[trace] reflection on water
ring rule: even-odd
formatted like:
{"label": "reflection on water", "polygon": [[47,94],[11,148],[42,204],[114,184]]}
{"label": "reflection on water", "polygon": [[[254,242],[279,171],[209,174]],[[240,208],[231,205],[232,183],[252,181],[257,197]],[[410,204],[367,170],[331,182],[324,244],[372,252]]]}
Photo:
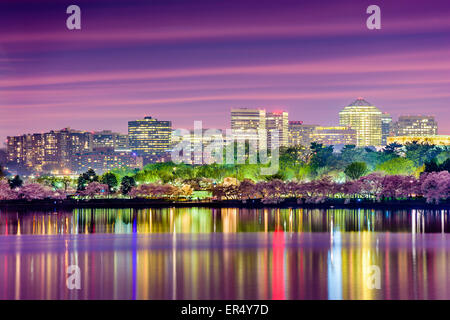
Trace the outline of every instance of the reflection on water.
{"label": "reflection on water", "polygon": [[[35,212],[0,212],[0,291],[0,299],[450,299],[450,240],[447,211],[422,211],[416,210],[392,212],[371,210],[215,209],[79,209],[72,212],[43,213]],[[68,265],[79,265],[81,272],[81,290],[68,290],[66,286]],[[372,265],[380,269],[380,289],[370,289]]]}
{"label": "reflection on water", "polygon": [[79,234],[102,233],[130,234],[136,231],[140,234],[147,233],[171,233],[175,231],[179,233],[206,233],[221,232],[225,233],[244,232],[271,232],[275,231],[298,232],[327,232],[334,231],[349,232],[354,231],[440,233],[446,233],[450,231],[448,210],[401,210],[395,211],[363,209],[243,209],[180,208],[165,208],[161,209],[76,209],[72,211],[36,212],[20,212],[8,210],[0,210],[0,235],[29,234],[51,235],[60,234]]}

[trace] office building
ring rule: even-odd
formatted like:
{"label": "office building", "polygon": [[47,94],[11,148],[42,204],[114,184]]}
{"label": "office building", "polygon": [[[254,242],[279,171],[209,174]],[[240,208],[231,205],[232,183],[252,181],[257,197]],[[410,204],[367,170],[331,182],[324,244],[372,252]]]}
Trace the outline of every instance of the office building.
{"label": "office building", "polygon": [[394,123],[392,130],[392,136],[428,136],[437,135],[438,131],[438,126],[433,116],[411,115],[404,115],[399,117],[398,121]]}
{"label": "office building", "polygon": [[260,145],[267,146],[266,118],[266,110],[257,109],[237,108],[231,110],[231,126],[232,132],[234,139],[239,140],[244,140],[257,145],[257,149]]}
{"label": "office building", "polygon": [[92,133],[66,128],[58,131],[52,131],[44,133],[28,134],[17,136],[11,136],[7,137],[7,156],[8,166],[19,172],[25,170],[40,172],[49,172],[62,171],[68,168],[71,159],[74,154],[92,150]]}
{"label": "office building", "polygon": [[266,118],[267,140],[268,148],[272,148],[272,140],[272,136],[274,132],[278,132],[278,141],[273,147],[287,147],[289,142],[289,126],[288,113],[283,111],[277,111],[271,112],[266,113]]}
{"label": "office building", "polygon": [[[184,163],[193,164],[209,164],[215,162],[215,154],[210,150],[214,146],[211,144],[217,143],[221,148],[219,154],[223,161],[223,159],[225,148],[227,142],[225,133],[221,130],[215,130],[203,129],[199,132],[195,132],[194,130],[190,130],[187,132],[183,132],[179,129],[175,129],[172,134],[172,149],[179,151],[178,157],[185,159]],[[190,153],[190,160],[184,153],[184,151]]]}
{"label": "office building", "polygon": [[128,143],[128,135],[115,132],[113,132],[110,130],[104,130],[99,132],[94,132],[93,137],[93,148],[112,148],[115,150],[126,150],[129,148]]}
{"label": "office building", "polygon": [[340,125],[343,126],[349,127],[356,130],[357,134],[357,146],[361,147],[368,146],[381,146],[382,142],[381,116],[382,114],[380,110],[362,98],[359,98],[347,106],[339,113]]}
{"label": "office building", "polygon": [[381,117],[381,121],[382,141],[382,146],[386,146],[387,142],[387,138],[390,134],[390,133],[392,126],[392,118],[389,113],[383,112]]}
{"label": "office building", "polygon": [[331,127],[317,126],[314,130],[311,135],[311,141],[325,145],[332,145],[336,146],[345,145],[356,145],[357,141],[357,134],[356,130],[348,127],[337,126]]}
{"label": "office building", "polygon": [[107,147],[105,148],[99,148],[89,152],[84,152],[73,155],[71,159],[71,163],[70,167],[73,172],[79,174],[85,172],[89,169],[93,169],[98,174],[102,174],[116,168],[143,169],[143,158],[136,155],[136,154],[129,151],[115,151],[114,148]]}
{"label": "office building", "polygon": [[288,142],[289,146],[297,146],[301,145],[307,147],[309,147],[312,141],[311,136],[314,130],[318,125],[312,124],[305,124],[301,121],[289,121],[289,125],[288,129],[289,135],[289,140]]}
{"label": "office building", "polygon": [[170,150],[171,144],[171,140],[172,126],[171,121],[161,121],[148,116],[143,119],[128,122],[128,132],[129,148],[138,155],[144,157],[144,162],[156,162],[160,156]]}

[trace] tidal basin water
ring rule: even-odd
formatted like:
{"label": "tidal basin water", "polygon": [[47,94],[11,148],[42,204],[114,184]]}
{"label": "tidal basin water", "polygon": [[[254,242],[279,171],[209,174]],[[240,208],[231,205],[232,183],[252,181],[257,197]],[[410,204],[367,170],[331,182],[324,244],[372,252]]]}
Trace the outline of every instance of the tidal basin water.
{"label": "tidal basin water", "polygon": [[[0,299],[450,299],[450,218],[448,210],[402,210],[398,211],[355,209],[219,209],[197,208],[167,208],[163,209],[78,209],[71,211],[36,211],[0,210]],[[66,282],[69,275],[66,270],[73,264],[79,267],[80,289],[68,289]]]}

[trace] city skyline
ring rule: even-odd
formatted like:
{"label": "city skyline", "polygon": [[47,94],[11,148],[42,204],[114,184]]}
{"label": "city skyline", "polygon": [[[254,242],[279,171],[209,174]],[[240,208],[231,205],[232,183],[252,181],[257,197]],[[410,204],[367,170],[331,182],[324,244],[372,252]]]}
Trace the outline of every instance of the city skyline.
{"label": "city skyline", "polygon": [[82,11],[82,30],[68,31],[65,25],[65,6],[42,2],[38,4],[24,0],[1,2],[0,10],[4,15],[0,21],[0,67],[2,71],[0,82],[0,139],[26,132],[42,132],[49,129],[71,127],[92,131],[110,130],[126,133],[127,119],[138,119],[148,115],[173,121],[174,128],[192,128],[194,120],[202,120],[206,128],[226,128],[229,123],[229,110],[233,108],[263,106],[269,110],[284,109],[292,119],[329,126],[338,124],[335,115],[355,97],[362,96],[379,108],[397,118],[402,114],[421,114],[434,115],[441,126],[438,134],[449,134],[450,114],[446,111],[450,103],[448,88],[450,82],[449,41],[450,23],[445,13],[450,5],[447,1],[433,1],[433,5],[417,1],[379,2],[382,13],[382,30],[368,30],[365,26],[367,1],[356,4],[350,1],[320,3],[292,1],[273,2],[248,0],[237,3],[224,3],[216,1],[154,2],[150,5],[143,1],[118,1],[106,8],[86,1],[77,1]]}
{"label": "city skyline", "polygon": [[17,136],[8,136],[5,163],[7,168],[27,173],[31,171],[59,173],[81,172],[86,169],[96,167],[98,171],[129,167],[142,168],[144,164],[160,162],[179,161],[191,164],[209,164],[223,159],[204,151],[220,140],[220,149],[223,155],[223,146],[233,142],[246,141],[257,149],[270,149],[282,147],[301,147],[314,149],[313,142],[325,146],[334,146],[338,150],[347,146],[382,148],[387,144],[396,143],[403,145],[413,142],[427,143],[431,145],[450,145],[450,135],[438,135],[438,125],[433,116],[400,116],[397,122],[392,122],[390,115],[382,112],[360,96],[339,112],[339,126],[326,126],[315,124],[305,124],[301,121],[289,121],[289,114],[284,111],[269,111],[262,109],[239,108],[230,110],[231,118],[230,124],[231,130],[227,129],[224,138],[222,129],[204,128],[197,121],[195,130],[187,130],[183,128],[173,128],[170,120],[161,120],[149,116],[139,119],[128,121],[128,135],[107,130],[92,132],[67,128],[60,130],[51,130],[45,133],[30,133]]}

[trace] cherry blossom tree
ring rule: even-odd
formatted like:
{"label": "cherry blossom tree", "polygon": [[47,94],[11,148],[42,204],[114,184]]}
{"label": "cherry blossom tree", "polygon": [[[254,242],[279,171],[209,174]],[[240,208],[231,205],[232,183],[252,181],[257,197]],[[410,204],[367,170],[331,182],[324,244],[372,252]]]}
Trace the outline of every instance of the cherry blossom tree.
{"label": "cherry blossom tree", "polygon": [[380,201],[381,191],[382,193],[384,175],[376,172],[360,178],[359,180],[360,184],[360,194],[368,198],[374,198]]}
{"label": "cherry blossom tree", "polygon": [[[133,187],[129,194],[133,198],[139,197],[142,198],[160,198],[172,196],[181,194],[183,192],[179,191],[184,187],[178,188],[169,184],[163,184],[165,185],[157,184],[142,184],[136,187]],[[192,191],[192,189],[189,185],[185,185],[187,186],[182,190],[186,193],[188,193],[188,189]]]}
{"label": "cherry blossom tree", "polygon": [[409,197],[413,194],[417,194],[417,187],[418,183],[416,178],[414,176],[396,175],[386,175],[382,182],[382,191],[380,196],[390,198],[400,198]]}
{"label": "cherry blossom tree", "polygon": [[362,186],[362,182],[359,180],[353,180],[345,182],[341,186],[341,192],[347,197],[353,198],[360,194],[361,192]]}
{"label": "cherry blossom tree", "polygon": [[437,172],[428,173],[424,178],[421,185],[421,190],[423,195],[426,199],[427,203],[434,203],[438,204],[441,199],[447,199],[450,195],[450,173],[447,171],[443,171]]}
{"label": "cherry blossom tree", "polygon": [[402,188],[403,180],[401,176],[397,175],[388,175],[383,178],[382,183],[382,189],[379,195],[379,197],[383,197],[395,199],[400,196],[403,192],[402,193]]}
{"label": "cherry blossom tree", "polygon": [[12,200],[17,199],[17,193],[15,190],[11,190],[9,182],[5,179],[1,179],[0,182],[0,200]]}
{"label": "cherry blossom tree", "polygon": [[248,179],[244,179],[239,185],[238,190],[240,199],[254,199],[259,197],[257,190],[253,181]]}
{"label": "cherry blossom tree", "polygon": [[105,196],[109,194],[109,187],[107,184],[103,184],[96,181],[89,183],[85,189],[86,190],[81,191],[79,195],[85,196],[90,198],[94,198],[96,196]]}
{"label": "cherry blossom tree", "polygon": [[18,189],[17,194],[18,198],[21,199],[25,199],[29,201],[34,200],[51,199],[54,194],[53,190],[49,187],[42,185],[38,183],[28,183],[30,184],[26,184]]}

